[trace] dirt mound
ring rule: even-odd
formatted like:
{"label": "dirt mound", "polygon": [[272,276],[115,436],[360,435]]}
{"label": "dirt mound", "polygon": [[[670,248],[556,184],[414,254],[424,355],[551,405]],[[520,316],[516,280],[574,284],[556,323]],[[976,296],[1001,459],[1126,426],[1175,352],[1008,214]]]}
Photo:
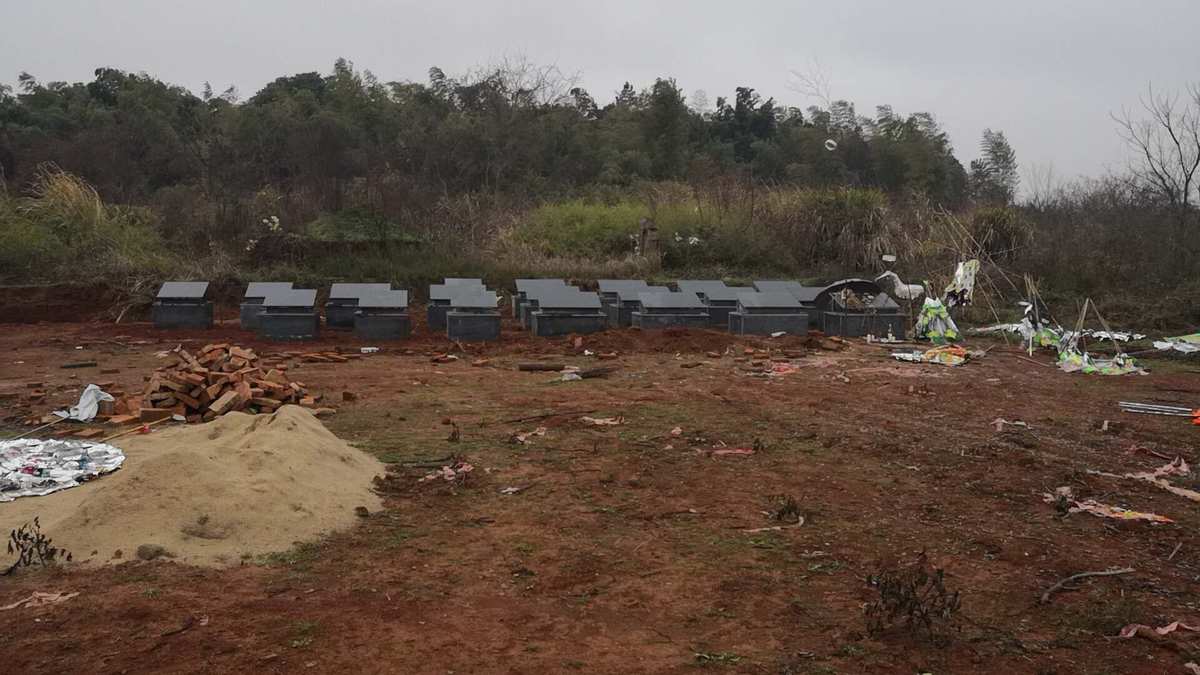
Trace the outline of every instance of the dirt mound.
{"label": "dirt mound", "polygon": [[122,469],[85,485],[43,497],[24,498],[0,505],[0,532],[7,532],[38,516],[44,533],[73,554],[76,562],[107,563],[131,559],[141,546],[161,547],[178,561],[207,566],[233,565],[245,558],[290,548],[294,544],[353,524],[355,507],[380,508],[380,499],[370,490],[373,477],[384,473],[381,463],[339,440],[308,411],[297,406],[284,406],[271,415],[227,414],[208,424],[173,428],[116,442],[128,455]]}

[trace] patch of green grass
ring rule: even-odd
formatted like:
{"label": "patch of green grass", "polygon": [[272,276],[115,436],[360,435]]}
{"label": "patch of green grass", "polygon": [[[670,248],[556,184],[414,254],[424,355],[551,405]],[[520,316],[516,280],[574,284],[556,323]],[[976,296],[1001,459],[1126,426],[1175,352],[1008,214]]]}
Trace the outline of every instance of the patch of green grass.
{"label": "patch of green grass", "polygon": [[1129,597],[1117,597],[1112,599],[1093,597],[1084,605],[1078,609],[1068,609],[1064,611],[1063,624],[1070,632],[1100,635],[1113,635],[1126,625],[1143,621],[1141,606]]}
{"label": "patch of green grass", "polygon": [[291,625],[290,630],[291,638],[288,644],[292,649],[299,649],[311,645],[319,628],[319,622],[315,621],[297,621]]}
{"label": "patch of green grass", "polygon": [[312,563],[319,558],[321,545],[316,542],[297,543],[293,548],[286,551],[269,553],[258,557],[259,565],[288,567],[305,571],[311,569]]}
{"label": "patch of green grass", "polygon": [[532,554],[536,550],[535,546],[527,542],[518,542],[513,545],[513,550],[520,555],[527,556]]}
{"label": "patch of green grass", "polygon": [[157,599],[160,595],[160,590],[152,587],[144,589],[141,593],[142,596],[148,599]]}

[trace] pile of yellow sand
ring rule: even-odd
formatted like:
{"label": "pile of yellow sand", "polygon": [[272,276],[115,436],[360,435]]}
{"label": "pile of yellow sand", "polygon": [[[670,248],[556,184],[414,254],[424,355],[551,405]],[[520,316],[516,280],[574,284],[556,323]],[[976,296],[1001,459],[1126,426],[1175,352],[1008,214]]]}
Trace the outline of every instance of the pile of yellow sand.
{"label": "pile of yellow sand", "polygon": [[379,508],[380,500],[371,490],[373,476],[384,473],[380,462],[339,440],[306,409],[286,405],[272,415],[227,414],[210,423],[161,430],[114,441],[128,456],[121,469],[81,486],[40,497],[26,497],[0,504],[0,533],[6,533],[38,516],[42,532],[73,554],[75,562],[118,562],[134,558],[139,545],[161,546],[178,561],[201,565],[233,565],[248,557],[281,550],[355,523],[355,507]]}

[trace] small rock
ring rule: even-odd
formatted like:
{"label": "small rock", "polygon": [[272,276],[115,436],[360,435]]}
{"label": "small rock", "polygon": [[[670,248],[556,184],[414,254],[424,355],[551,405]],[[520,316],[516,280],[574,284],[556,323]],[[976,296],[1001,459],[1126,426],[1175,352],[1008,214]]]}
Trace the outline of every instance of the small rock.
{"label": "small rock", "polygon": [[346,402],[352,402],[357,401],[358,397],[356,393],[349,391],[342,391],[342,400]]}
{"label": "small rock", "polygon": [[312,410],[313,415],[319,418],[324,417],[335,414],[336,410],[332,408],[317,408]]}
{"label": "small rock", "polygon": [[356,516],[363,518],[369,517],[369,512],[367,508],[363,506],[357,506],[354,510]]}

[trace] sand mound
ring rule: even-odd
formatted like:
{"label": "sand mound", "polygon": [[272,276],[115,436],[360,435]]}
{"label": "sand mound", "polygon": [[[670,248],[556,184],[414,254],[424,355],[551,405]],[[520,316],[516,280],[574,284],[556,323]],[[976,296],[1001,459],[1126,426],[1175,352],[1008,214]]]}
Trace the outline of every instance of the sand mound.
{"label": "sand mound", "polygon": [[128,456],[121,470],[81,486],[42,497],[31,497],[0,504],[0,534],[40,517],[42,531],[73,554],[76,562],[108,563],[132,559],[139,545],[161,545],[180,562],[213,566],[237,564],[245,557],[289,549],[292,545],[353,524],[356,506],[377,510],[381,501],[371,490],[373,476],[385,473],[380,462],[339,440],[308,411],[297,406],[284,406],[271,415],[227,414],[208,424],[172,428],[115,442]]}

